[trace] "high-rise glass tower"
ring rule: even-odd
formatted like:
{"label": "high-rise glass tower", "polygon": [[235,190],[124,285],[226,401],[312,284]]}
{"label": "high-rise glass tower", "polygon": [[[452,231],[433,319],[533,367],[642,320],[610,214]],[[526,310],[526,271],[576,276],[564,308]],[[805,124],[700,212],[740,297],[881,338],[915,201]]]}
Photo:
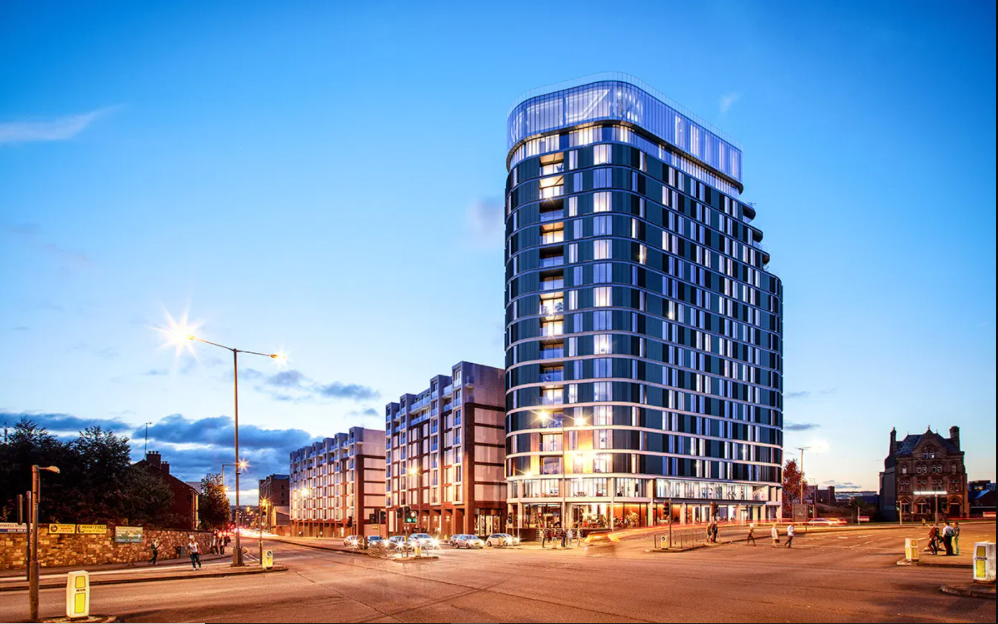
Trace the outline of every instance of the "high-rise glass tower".
{"label": "high-rise glass tower", "polygon": [[509,113],[506,206],[506,310],[507,468],[509,516],[516,529],[640,526],[720,520],[761,521],[777,518],[781,504],[782,426],[782,283],[766,269],[770,255],[761,247],[762,232],[752,225],[757,211],[742,200],[742,151],[736,144],[634,78],[608,74],[554,87],[523,98]]}

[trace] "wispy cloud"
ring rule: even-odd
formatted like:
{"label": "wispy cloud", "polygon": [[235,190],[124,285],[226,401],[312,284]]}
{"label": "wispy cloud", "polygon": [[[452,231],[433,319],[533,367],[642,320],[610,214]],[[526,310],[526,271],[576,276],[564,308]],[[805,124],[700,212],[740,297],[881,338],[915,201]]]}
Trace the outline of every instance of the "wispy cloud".
{"label": "wispy cloud", "polygon": [[66,268],[77,269],[86,269],[91,267],[95,264],[92,258],[85,253],[66,249],[54,243],[44,240],[41,235],[41,228],[38,224],[27,223],[2,227],[3,231],[21,242],[28,247],[43,252],[63,264]]}
{"label": "wispy cloud", "polygon": [[468,234],[467,239],[475,249],[485,251],[490,251],[502,249],[504,245],[504,216],[503,203],[500,199],[489,198],[475,201],[466,211],[466,223]]}
{"label": "wispy cloud", "polygon": [[69,115],[49,120],[20,121],[0,122],[0,145],[39,142],[49,142],[70,140],[86,129],[98,120],[116,111],[120,107],[105,107],[86,113]]}
{"label": "wispy cloud", "polygon": [[791,400],[807,399],[816,396],[827,396],[836,394],[839,391],[835,388],[816,391],[804,391],[790,392],[786,393],[785,398]]}
{"label": "wispy cloud", "polygon": [[830,480],[822,483],[823,486],[828,487],[834,487],[838,490],[847,491],[852,491],[861,490],[862,486],[858,484],[850,482],[842,483],[844,482],[838,482],[834,480]]}
{"label": "wispy cloud", "polygon": [[727,114],[738,101],[742,98],[742,94],[739,92],[732,92],[721,97],[719,101],[719,108],[722,116]]}
{"label": "wispy cloud", "polygon": [[787,422],[784,427],[785,431],[796,432],[803,432],[812,431],[820,428],[820,425],[815,424],[811,423],[793,423]]}
{"label": "wispy cloud", "polygon": [[[381,394],[377,390],[360,384],[339,382],[323,383],[313,380],[297,370],[287,370],[269,376],[255,369],[247,369],[240,372],[240,379],[251,380],[255,382],[254,389],[269,396],[276,401],[295,403],[307,403],[322,399],[345,400],[360,402],[378,398]],[[231,380],[230,374],[226,380]]]}

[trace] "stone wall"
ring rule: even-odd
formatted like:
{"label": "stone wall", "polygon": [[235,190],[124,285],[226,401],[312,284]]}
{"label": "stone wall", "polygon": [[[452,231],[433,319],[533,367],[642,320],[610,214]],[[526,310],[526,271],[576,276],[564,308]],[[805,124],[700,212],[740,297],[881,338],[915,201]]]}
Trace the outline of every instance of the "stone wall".
{"label": "stone wall", "polygon": [[[142,544],[115,544],[113,528],[104,535],[51,535],[46,532],[47,526],[43,525],[43,531],[39,536],[40,561],[43,568],[78,566],[82,567],[106,564],[128,564],[148,561],[151,557],[150,543],[155,539],[159,541],[159,560],[163,561],[175,558],[177,547],[186,548],[190,536],[194,535],[203,553],[209,553],[212,533],[168,530],[150,530],[144,531]],[[25,567],[27,535],[22,534],[0,535],[0,570],[21,569]]]}

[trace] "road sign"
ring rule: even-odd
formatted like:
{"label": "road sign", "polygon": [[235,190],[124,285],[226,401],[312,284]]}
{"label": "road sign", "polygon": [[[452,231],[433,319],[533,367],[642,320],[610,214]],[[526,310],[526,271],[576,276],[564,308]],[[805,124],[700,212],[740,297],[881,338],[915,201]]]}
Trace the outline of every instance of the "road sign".
{"label": "road sign", "polygon": [[858,516],[858,523],[869,523],[870,521],[870,517],[866,516]]}
{"label": "road sign", "polygon": [[27,534],[27,524],[5,523],[0,523],[0,534]]}
{"label": "road sign", "polygon": [[77,526],[74,524],[49,524],[49,535],[72,535],[77,533]]}
{"label": "road sign", "polygon": [[85,535],[102,535],[107,533],[107,525],[78,525],[77,530],[78,534]]}

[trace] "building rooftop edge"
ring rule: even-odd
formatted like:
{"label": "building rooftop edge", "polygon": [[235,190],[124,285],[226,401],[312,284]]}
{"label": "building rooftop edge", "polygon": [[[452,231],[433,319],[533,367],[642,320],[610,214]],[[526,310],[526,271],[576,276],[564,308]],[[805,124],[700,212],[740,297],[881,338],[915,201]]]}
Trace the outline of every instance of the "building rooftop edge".
{"label": "building rooftop edge", "polygon": [[507,121],[517,108],[532,99],[570,89],[604,81],[613,81],[627,83],[645,92],[649,95],[665,104],[729,144],[740,152],[744,152],[742,145],[732,137],[698,115],[635,76],[622,72],[600,72],[533,89],[521,94],[507,110]]}

